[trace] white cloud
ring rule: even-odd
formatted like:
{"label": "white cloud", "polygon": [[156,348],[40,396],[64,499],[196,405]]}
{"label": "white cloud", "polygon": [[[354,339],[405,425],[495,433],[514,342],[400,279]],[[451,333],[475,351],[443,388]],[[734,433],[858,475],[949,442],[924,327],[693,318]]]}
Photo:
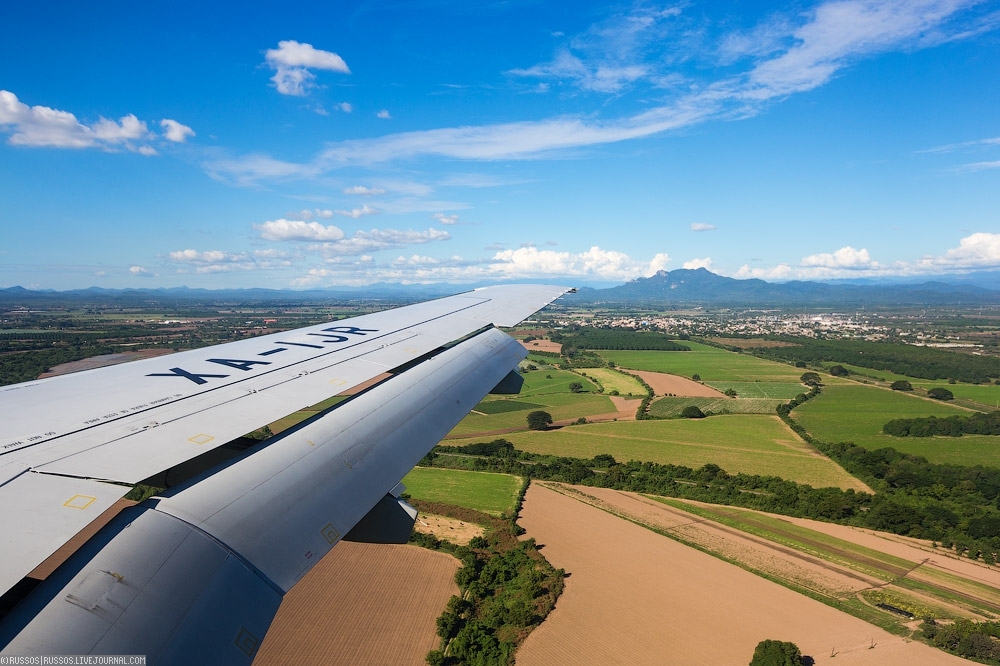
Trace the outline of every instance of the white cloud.
{"label": "white cloud", "polygon": [[15,94],[5,90],[0,90],[0,125],[12,132],[8,140],[11,145],[74,148],[100,147],[110,151],[119,145],[134,150],[131,142],[149,138],[148,126],[131,113],[116,121],[101,117],[91,127],[81,123],[74,114],[42,106],[29,106],[19,101]]}
{"label": "white cloud", "polygon": [[171,119],[164,119],[159,122],[164,129],[164,137],[169,141],[177,143],[184,143],[189,136],[195,136],[194,130],[190,127]]}
{"label": "white cloud", "polygon": [[354,219],[358,219],[362,217],[376,214],[380,212],[379,210],[372,208],[366,204],[359,208],[354,208],[350,210],[335,210],[334,213]]}
{"label": "white cloud", "polygon": [[715,230],[716,226],[711,224],[705,223],[697,222],[690,225],[691,230],[696,232],[705,231]]}
{"label": "white cloud", "polygon": [[778,279],[776,280],[789,279],[793,273],[792,267],[783,263],[771,268],[758,267],[752,268],[746,264],[740,267],[734,276],[735,278],[742,279],[754,278],[767,280]]}
{"label": "white cloud", "polygon": [[343,193],[356,195],[371,196],[385,194],[386,190],[381,188],[373,187],[370,188],[365,186],[356,185],[343,190]]}
{"label": "white cloud", "polygon": [[1000,137],[992,137],[984,139],[969,141],[945,145],[923,150],[917,151],[917,153],[945,153],[952,152],[968,148],[1000,146]]}
{"label": "white cloud", "polygon": [[376,117],[380,119],[391,119],[391,116],[388,110],[382,109],[376,113]]}
{"label": "white cloud", "polygon": [[303,209],[299,211],[290,211],[285,213],[286,218],[293,218],[308,221],[315,217],[326,219],[332,218],[334,215],[334,211],[327,209],[320,209]]}
{"label": "white cloud", "polygon": [[285,95],[304,96],[315,86],[315,76],[309,69],[324,70],[350,74],[350,70],[343,59],[337,53],[315,49],[312,45],[291,40],[279,42],[277,49],[270,49],[265,52],[265,61],[276,72],[272,78],[278,92]]}
{"label": "white cloud", "polygon": [[149,133],[146,123],[139,120],[134,114],[128,114],[117,122],[102,117],[91,128],[95,137],[99,140],[110,143],[118,143],[145,138]]}
{"label": "white cloud", "polygon": [[281,267],[288,267],[292,265],[293,255],[270,249],[259,250],[252,253],[235,253],[218,250],[200,251],[192,249],[186,249],[168,253],[169,260],[180,265],[178,272],[183,273],[193,271],[198,274],[228,273],[238,271],[269,270]]}
{"label": "white cloud", "polygon": [[922,269],[942,270],[947,269],[979,269],[1000,267],[1000,234],[983,232],[977,232],[961,239],[958,247],[947,250],[944,255],[935,257],[925,257],[918,262],[918,266]]}
{"label": "white cloud", "polygon": [[957,173],[966,173],[979,171],[983,170],[1000,168],[1000,161],[982,161],[984,162],[967,163],[951,170]]}
{"label": "white cloud", "polygon": [[682,264],[682,268],[687,269],[696,269],[700,268],[711,269],[712,265],[712,261],[710,257],[707,257],[702,259],[696,258]]}
{"label": "white cloud", "polygon": [[381,250],[403,247],[410,245],[448,240],[452,237],[448,232],[431,228],[425,231],[385,229],[372,229],[368,231],[357,230],[351,237],[336,241],[310,246],[308,249],[328,257],[332,257],[360,255]]}
{"label": "white cloud", "polygon": [[634,260],[624,253],[604,250],[595,246],[583,253],[560,252],[549,250],[540,250],[534,247],[522,247],[515,250],[503,250],[496,253],[489,265],[489,272],[503,277],[518,278],[553,276],[614,280],[632,279],[656,273],[653,263],[662,263],[661,254],[653,262],[645,264]]}
{"label": "white cloud", "polygon": [[338,103],[337,108],[346,113],[351,113],[353,110],[353,105],[347,102],[343,102],[339,104]]}
{"label": "white cloud", "polygon": [[[735,120],[754,116],[776,99],[817,88],[855,62],[883,51],[922,48],[939,43],[945,38],[928,38],[931,33],[955,32],[953,17],[977,0],[829,0],[806,12],[767,20],[763,29],[744,34],[744,43],[730,47],[730,52],[747,54],[749,62],[738,66],[741,71],[713,80],[672,84],[677,92],[659,105],[630,117],[602,120],[591,117],[560,117],[534,121],[432,129],[331,143],[307,164],[280,163],[255,156],[214,163],[206,167],[215,175],[225,174],[243,184],[266,178],[314,177],[334,169],[426,157],[477,160],[537,159],[565,150],[642,138],[714,119]],[[545,66],[547,72],[564,71],[571,81],[608,90],[637,83],[641,66],[650,68],[646,79],[654,86],[668,78],[671,63],[684,58],[684,43],[662,39],[677,17],[677,9],[658,10],[642,5],[597,24],[570,42],[566,56]],[[665,99],[652,91],[649,97]],[[706,66],[701,71],[720,71]],[[677,49],[668,55],[663,49]]]}
{"label": "white cloud", "polygon": [[802,259],[801,265],[805,267],[816,267],[840,269],[851,269],[874,270],[880,268],[879,263],[872,260],[867,249],[857,250],[850,246],[846,246],[833,253],[821,253],[807,256]]}
{"label": "white cloud", "polygon": [[137,152],[143,155],[148,156],[155,156],[159,154],[156,149],[150,146],[146,145],[142,145],[137,148]]}
{"label": "white cloud", "polygon": [[304,241],[319,242],[340,240],[344,238],[344,232],[336,226],[325,226],[317,222],[309,222],[296,220],[278,219],[253,226],[261,232],[261,238],[274,241]]}
{"label": "white cloud", "polygon": [[675,7],[663,9],[636,3],[629,12],[612,15],[605,20],[594,25],[559,48],[552,61],[524,69],[514,69],[507,73],[514,76],[550,79],[568,82],[584,90],[606,93],[618,93],[640,80],[652,77],[656,72],[658,62],[663,61],[665,49],[679,41],[675,19],[681,14],[680,9]]}
{"label": "white cloud", "polygon": [[447,225],[452,225],[456,224],[459,218],[458,214],[453,214],[435,213],[432,217],[437,220],[442,224]]}
{"label": "white cloud", "polygon": [[139,277],[155,277],[155,274],[143,267],[138,265],[134,265],[129,267],[129,271],[131,275]]}

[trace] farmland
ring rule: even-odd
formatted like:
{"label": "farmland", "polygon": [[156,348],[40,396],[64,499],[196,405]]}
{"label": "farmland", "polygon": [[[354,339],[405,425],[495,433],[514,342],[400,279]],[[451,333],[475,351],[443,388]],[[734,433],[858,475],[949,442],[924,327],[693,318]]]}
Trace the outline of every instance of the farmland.
{"label": "farmland", "polygon": [[1000,468],[1000,450],[995,436],[967,435],[960,438],[941,437],[907,438],[892,437],[882,433],[882,426],[891,419],[936,416],[968,415],[969,411],[944,403],[888,390],[856,384],[852,386],[826,386],[820,395],[795,409],[792,416],[811,434],[822,441],[831,442],[849,441],[870,449],[889,447],[927,457],[931,462],[970,465],[980,464]]}
{"label": "farmland", "polygon": [[[634,460],[699,467],[708,463],[717,464],[728,472],[779,476],[818,487],[865,488],[860,482],[796,437],[776,416],[764,415],[735,416],[731,415],[695,420],[609,422],[567,427],[548,431],[525,431],[504,435],[516,448],[533,453],[582,458],[591,458],[603,452],[623,461]],[[462,444],[463,440],[451,440],[450,444]]]}
{"label": "farmland", "polygon": [[633,395],[640,396],[645,395],[646,391],[644,387],[636,380],[632,377],[612,369],[604,368],[590,368],[580,372],[584,376],[596,380],[603,388],[606,394],[615,391],[622,395]]}
{"label": "farmland", "polygon": [[691,347],[691,351],[681,352],[641,351],[601,351],[600,355],[625,369],[646,370],[676,374],[687,378],[697,374],[706,382],[753,382],[757,380],[774,382],[793,383],[798,381],[803,371],[790,365],[764,360],[747,355],[738,354],[706,345],[685,341],[685,345]]}
{"label": "farmland", "polygon": [[775,399],[757,398],[716,398],[694,397],[664,397],[652,402],[649,408],[649,414],[656,417],[667,418],[679,417],[686,406],[695,405],[705,413],[724,414],[774,414],[776,407],[784,401]]}
{"label": "farmland", "polygon": [[511,511],[522,483],[519,477],[503,474],[435,468],[415,467],[402,481],[409,495],[417,499],[446,503],[479,511],[495,516]]}
{"label": "farmland", "polygon": [[[757,642],[768,636],[793,641],[819,663],[836,654],[836,664],[907,665],[916,663],[931,666],[966,663],[922,644],[907,641],[863,621],[605,511],[534,483],[526,496],[521,523],[528,535],[545,544],[545,555],[555,565],[571,572],[563,598],[548,620],[528,638],[516,657],[519,664],[660,664],[668,654],[672,663],[742,664],[748,661]],[[725,640],[720,640],[719,627],[725,622]]]}
{"label": "farmland", "polygon": [[255,666],[313,663],[337,666],[364,663],[422,666],[428,651],[436,647],[439,640],[435,632],[435,621],[451,595],[459,591],[453,579],[460,563],[449,555],[406,545],[364,544],[343,541],[318,563],[301,582],[286,595],[254,661]]}

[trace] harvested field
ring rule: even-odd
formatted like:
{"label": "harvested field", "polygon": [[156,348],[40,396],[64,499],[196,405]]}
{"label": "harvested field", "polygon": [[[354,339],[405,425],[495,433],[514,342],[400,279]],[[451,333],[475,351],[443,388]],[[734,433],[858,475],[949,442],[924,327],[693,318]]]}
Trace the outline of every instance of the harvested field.
{"label": "harvested field", "polygon": [[747,664],[758,642],[766,638],[793,641],[818,664],[900,666],[957,666],[968,662],[919,643],[909,642],[867,623],[644,528],[534,483],[527,494],[519,523],[536,539],[553,566],[565,568],[570,575],[555,611],[528,638],[516,655],[519,665],[546,664]]}
{"label": "harvested field", "polygon": [[522,341],[521,343],[529,352],[534,351],[561,353],[561,343],[553,342],[549,340],[535,340],[526,343]]}
{"label": "harvested field", "polygon": [[367,665],[403,665],[424,666],[427,652],[438,647],[439,640],[435,632],[435,622],[451,595],[459,593],[453,578],[460,563],[449,555],[406,545],[382,545],[341,542],[285,597],[254,661],[255,666],[270,666],[282,664]]}
{"label": "harvested field", "polygon": [[482,526],[453,518],[446,517],[433,514],[420,513],[414,526],[415,531],[432,535],[439,539],[446,540],[459,545],[467,545],[473,537],[484,535],[485,530]]}
{"label": "harvested field", "polygon": [[110,366],[122,363],[174,353],[172,349],[157,348],[100,355],[80,360],[64,363],[50,368],[47,372],[40,374],[38,378],[43,378],[74,373],[80,371]]}
{"label": "harvested field", "polygon": [[608,368],[590,368],[580,371],[580,374],[590,379],[593,379],[600,383],[606,393],[610,393],[616,391],[623,395],[646,396],[646,390],[635,378],[627,374]]}
{"label": "harvested field", "polygon": [[661,396],[669,394],[685,397],[703,397],[726,398],[723,393],[711,387],[689,379],[675,375],[649,371],[633,370],[632,373],[642,378],[653,390],[655,395]]}

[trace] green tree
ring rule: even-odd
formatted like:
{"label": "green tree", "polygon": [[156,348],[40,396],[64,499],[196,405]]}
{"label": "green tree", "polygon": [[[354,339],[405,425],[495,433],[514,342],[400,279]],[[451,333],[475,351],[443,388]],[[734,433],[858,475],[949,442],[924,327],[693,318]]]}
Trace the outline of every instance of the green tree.
{"label": "green tree", "polygon": [[832,376],[841,377],[849,375],[849,370],[843,366],[838,364],[830,367],[828,371]]}
{"label": "green tree", "polygon": [[810,386],[815,386],[820,385],[822,380],[819,374],[812,372],[806,372],[801,375],[800,380],[803,383]]}
{"label": "green tree", "polygon": [[700,375],[697,373],[696,373],[691,376],[692,380],[697,381],[701,381]]}
{"label": "green tree", "polygon": [[911,383],[905,380],[897,380],[891,384],[890,389],[898,391],[912,391],[913,389]]}
{"label": "green tree", "polygon": [[950,390],[940,387],[935,387],[928,390],[927,395],[931,398],[944,401],[951,400],[955,397]]}
{"label": "green tree", "polygon": [[731,387],[726,389],[724,393],[726,396],[734,398],[737,397],[737,392]]}
{"label": "green tree", "polygon": [[749,666],[802,666],[802,656],[800,650],[794,643],[775,640],[765,640],[758,643]]}
{"label": "green tree", "polygon": [[551,415],[547,412],[541,410],[537,410],[529,413],[527,416],[527,424],[530,430],[546,430],[548,426],[552,424],[553,420]]}
{"label": "green tree", "polygon": [[583,391],[583,387],[582,383],[578,382],[571,382],[568,386],[569,390],[573,393],[579,393]]}
{"label": "green tree", "polygon": [[681,416],[684,418],[704,418],[705,415],[700,408],[695,405],[689,405],[682,409]]}

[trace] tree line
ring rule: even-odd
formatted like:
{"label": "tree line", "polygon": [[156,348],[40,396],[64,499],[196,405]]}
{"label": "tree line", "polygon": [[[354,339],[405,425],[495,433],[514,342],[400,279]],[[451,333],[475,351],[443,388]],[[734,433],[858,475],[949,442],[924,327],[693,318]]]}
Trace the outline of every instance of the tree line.
{"label": "tree line", "polygon": [[690,347],[676,342],[662,333],[651,331],[638,331],[627,329],[587,327],[580,327],[564,334],[554,333],[549,337],[556,342],[562,342],[564,346],[571,346],[578,349],[599,350],[645,350],[668,351],[690,351]]}
{"label": "tree line", "polygon": [[960,437],[964,434],[993,435],[1000,435],[1000,410],[989,413],[976,413],[967,417],[958,415],[947,417],[937,417],[933,416],[918,418],[896,419],[887,422],[883,427],[883,433],[898,437],[920,437],[941,436]]}
{"label": "tree line", "polygon": [[992,378],[1000,378],[1000,358],[970,355],[946,350],[902,344],[849,340],[826,340],[807,338],[779,337],[781,341],[793,343],[789,346],[757,349],[754,354],[793,363],[797,362],[817,365],[830,362],[845,363],[867,368],[931,380],[950,379],[971,383],[986,383]]}

